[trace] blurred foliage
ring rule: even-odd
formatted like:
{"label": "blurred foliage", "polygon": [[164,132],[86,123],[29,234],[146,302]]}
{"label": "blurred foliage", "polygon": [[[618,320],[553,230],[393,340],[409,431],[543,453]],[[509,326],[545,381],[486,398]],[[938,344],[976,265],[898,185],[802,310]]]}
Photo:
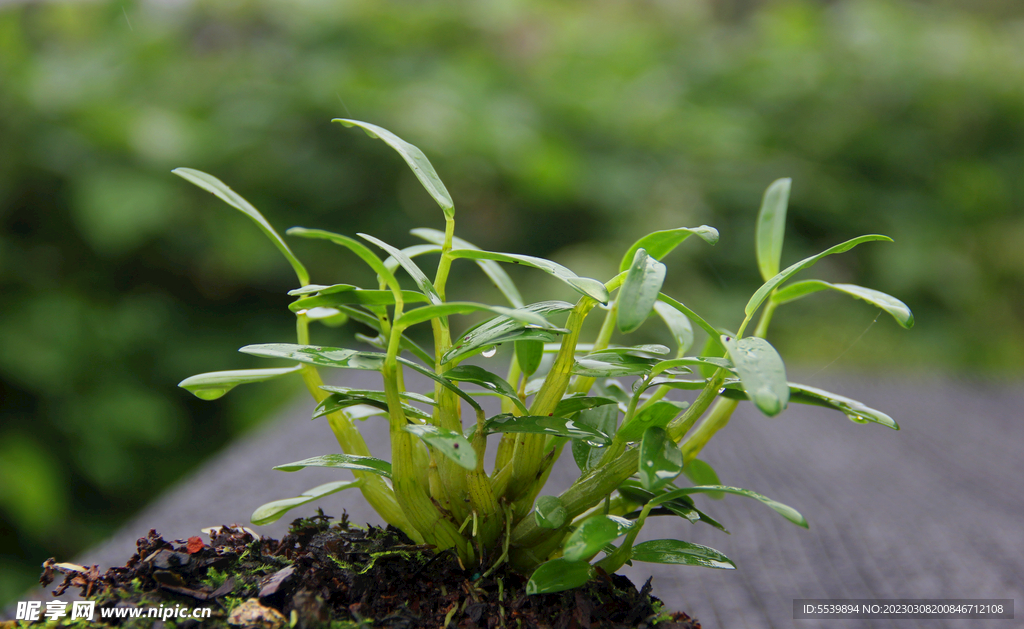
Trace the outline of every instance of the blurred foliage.
{"label": "blurred foliage", "polygon": [[[928,369],[1020,373],[1024,363],[1024,13],[1019,2],[837,0],[833,2],[673,0],[582,2],[479,0],[468,2],[237,0],[224,2],[56,3],[0,6],[0,570],[0,604],[31,583],[46,556],[72,557],[237,433],[278,407],[295,389],[287,383],[239,391],[217,404],[200,403],[173,385],[192,373],[254,365],[234,347],[293,338],[284,292],[294,287],[290,269],[248,221],[168,172],[182,164],[214,173],[254,203],[281,229],[294,225],[369,232],[401,246],[414,243],[408,228],[441,225],[440,213],[389,148],[328,121],[350,116],[387,127],[425,150],[454,195],[462,236],[491,250],[510,250],[556,258],[581,274],[608,278],[631,241],[653,229],[711,223],[724,235],[714,250],[694,244],[674,254],[692,262],[689,276],[668,278],[669,291],[686,301],[718,304],[703,315],[723,325],[738,325],[744,300],[757,286],[751,224],[765,186],[780,175],[795,178],[783,265],[864,232],[889,233],[897,245],[870,245],[822,263],[826,279],[863,283],[901,297],[916,311],[918,327],[906,334],[863,304],[825,295],[799,317],[780,309],[772,338],[791,362],[812,370],[885,364],[888,370]],[[321,284],[341,280],[345,253],[316,243],[296,242],[293,246]],[[523,274],[527,298],[547,280]],[[468,267],[459,280],[472,287],[482,280]]]}

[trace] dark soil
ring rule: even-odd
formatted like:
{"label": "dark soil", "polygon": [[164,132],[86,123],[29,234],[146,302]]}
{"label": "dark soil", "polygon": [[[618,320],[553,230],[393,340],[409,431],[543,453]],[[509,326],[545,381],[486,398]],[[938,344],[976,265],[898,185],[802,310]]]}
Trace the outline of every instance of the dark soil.
{"label": "dark soil", "polygon": [[552,594],[527,596],[524,590],[526,579],[503,566],[485,577],[463,570],[453,553],[434,554],[428,546],[416,546],[397,529],[361,528],[350,525],[345,516],[337,523],[322,515],[293,522],[291,530],[282,540],[258,539],[239,527],[222,527],[206,540],[198,537],[168,543],[154,531],[138,541],[138,552],[122,567],[113,568],[102,574],[94,567],[83,573],[48,560],[41,581],[47,586],[62,574],[64,578],[55,595],[77,587],[83,596],[97,602],[96,621],[127,627],[196,627],[201,622],[192,619],[112,619],[100,621],[100,609],[142,607],[211,608],[212,618],[201,621],[202,628],[239,626],[273,629],[290,626],[300,629],[366,627],[410,628],[550,628],[557,629],[639,627],[659,626],[668,629],[699,629],[700,624],[681,613],[671,614],[662,610],[660,601],[650,595],[650,580],[638,591],[626,577],[609,574],[578,589]]}

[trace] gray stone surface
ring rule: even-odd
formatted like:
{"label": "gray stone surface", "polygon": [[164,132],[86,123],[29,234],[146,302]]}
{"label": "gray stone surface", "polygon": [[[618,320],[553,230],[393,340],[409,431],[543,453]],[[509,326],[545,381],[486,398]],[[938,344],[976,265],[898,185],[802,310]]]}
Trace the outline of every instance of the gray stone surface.
{"label": "gray stone surface", "polygon": [[[819,377],[806,383],[843,393],[889,413],[902,425],[899,433],[877,425],[857,425],[826,409],[794,405],[780,417],[766,418],[742,404],[728,427],[708,447],[702,457],[715,466],[724,483],[752,489],[798,508],[811,523],[810,531],[795,527],[759,503],[733,495],[718,502],[699,497],[700,505],[730,529],[732,535],[674,518],[652,518],[642,538],[677,537],[714,547],[732,558],[740,569],[728,571],[638,563],[625,571],[638,585],[653,574],[655,591],[670,607],[681,609],[700,619],[705,627],[836,627],[838,622],[793,621],[793,598],[1009,598],[1024,601],[1024,457],[1020,453],[1024,439],[1024,389],[1017,383],[998,384],[940,379],[916,380],[860,377],[841,381]],[[270,499],[289,497],[318,484],[345,476],[331,470],[271,471],[271,466],[337,450],[326,425],[308,419],[311,403],[293,405],[279,420],[226,450],[138,515],[110,540],[79,558],[80,563],[106,566],[123,563],[134,549],[134,541],[154,527],[167,538],[186,538],[206,526],[246,522],[254,507]],[[380,522],[355,491],[324,499],[322,507],[334,515],[345,509],[354,522]],[[846,621],[841,627],[964,627],[964,621]],[[371,418],[366,424],[372,451],[387,456],[386,425]],[[564,456],[553,476],[551,494],[567,486],[578,473],[569,456]],[[349,373],[348,386],[373,386],[376,374]],[[290,518],[260,529],[260,533],[280,535]]]}

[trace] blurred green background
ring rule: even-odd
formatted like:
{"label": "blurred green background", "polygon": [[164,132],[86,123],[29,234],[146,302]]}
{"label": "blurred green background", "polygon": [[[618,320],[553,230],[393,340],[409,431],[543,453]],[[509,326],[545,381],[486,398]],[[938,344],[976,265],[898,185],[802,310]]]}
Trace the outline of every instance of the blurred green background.
{"label": "blurred green background", "polygon": [[[615,2],[229,0],[216,2],[0,3],[0,605],[13,599],[37,578],[43,558],[67,558],[105,536],[168,484],[291,399],[295,383],[271,383],[204,404],[174,386],[188,374],[260,364],[234,351],[243,344],[293,339],[285,292],[296,285],[290,269],[252,224],[219,201],[169,173],[187,165],[215,174],[252,201],[280,230],[297,224],[347,233],[368,232],[400,246],[414,244],[409,228],[442,225],[440,212],[390,148],[329,121],[348,116],[382,125],[425,150],[456,200],[460,235],[485,248],[552,257],[582,274],[608,279],[627,245],[650,230],[708,223],[723,233],[717,248],[691,242],[672,255],[668,289],[718,325],[736,327],[746,298],[759,284],[752,247],[753,221],[764,188],[777,177],[794,177],[784,265],[861,233],[888,233],[897,244],[870,244],[818,264],[817,277],[865,284],[897,295],[914,309],[919,325],[907,333],[863,303],[825,294],[779,311],[771,338],[796,368],[1021,376],[1024,353],[1024,5],[1013,0],[875,1],[656,0]],[[353,258],[320,243],[292,243],[320,284],[349,279]],[[527,298],[572,297],[531,273],[521,276]],[[469,267],[453,292],[464,295],[485,284]],[[345,331],[323,336],[341,344]]]}

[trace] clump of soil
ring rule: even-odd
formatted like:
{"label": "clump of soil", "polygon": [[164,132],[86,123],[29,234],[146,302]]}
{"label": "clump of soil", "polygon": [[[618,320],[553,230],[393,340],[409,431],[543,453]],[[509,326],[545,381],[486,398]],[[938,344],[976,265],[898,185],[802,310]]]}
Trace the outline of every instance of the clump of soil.
{"label": "clump of soil", "polygon": [[[433,553],[431,547],[414,545],[400,530],[371,527],[364,529],[351,525],[345,516],[335,524],[321,512],[319,516],[294,521],[283,540],[259,539],[242,527],[222,527],[209,533],[209,542],[197,537],[168,543],[154,531],[137,541],[138,551],[125,565],[100,574],[95,567],[84,572],[48,560],[41,582],[48,586],[60,571],[65,579],[54,592],[57,596],[74,587],[96,603],[95,621],[126,627],[153,627],[159,619],[100,619],[102,609],[169,607],[211,608],[212,618],[202,620],[202,627],[327,628],[384,627],[398,629],[453,627],[460,629],[531,628],[574,629],[660,626],[669,629],[699,629],[700,625],[682,613],[664,613],[658,600],[650,595],[650,579],[639,592],[625,576],[608,574],[580,588],[562,593],[526,596],[526,579],[503,566],[486,576],[464,571],[454,553]],[[201,622],[190,618],[175,618],[157,626],[191,629]]]}

